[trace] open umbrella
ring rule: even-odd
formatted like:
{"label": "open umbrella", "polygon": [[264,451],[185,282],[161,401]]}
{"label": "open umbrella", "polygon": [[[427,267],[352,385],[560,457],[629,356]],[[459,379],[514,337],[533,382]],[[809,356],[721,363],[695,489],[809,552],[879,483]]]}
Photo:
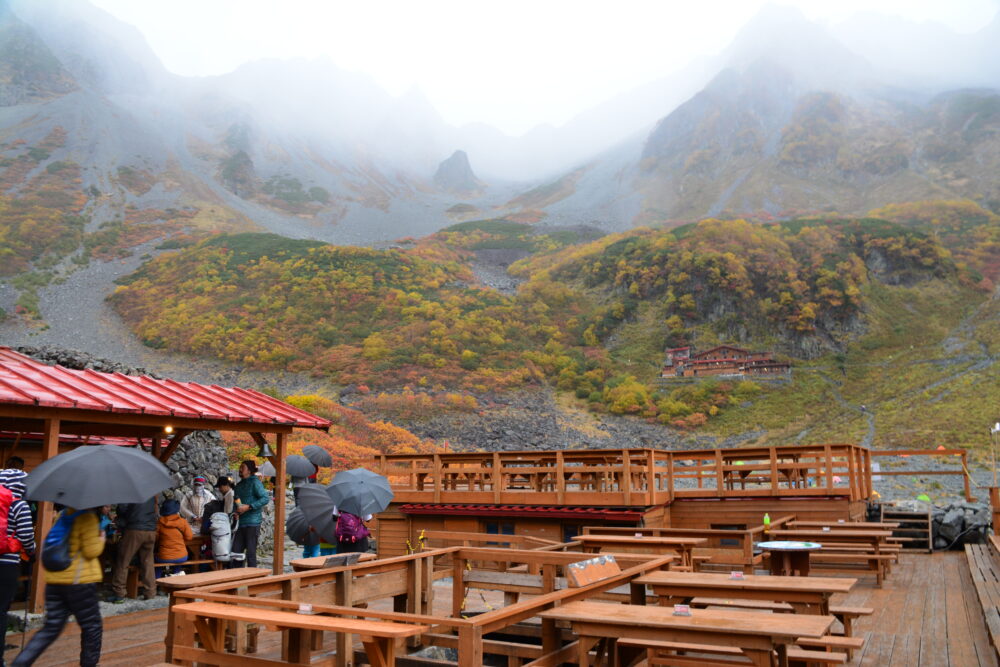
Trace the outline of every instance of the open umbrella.
{"label": "open umbrella", "polygon": [[362,517],[369,514],[375,514],[386,509],[393,498],[393,494],[388,481],[385,477],[362,468],[338,472],[331,484],[327,487],[330,497],[339,509]]}
{"label": "open umbrella", "polygon": [[311,463],[317,467],[330,467],[334,464],[332,457],[328,451],[317,445],[307,445],[302,450],[303,454]]}
{"label": "open umbrella", "polygon": [[318,485],[306,485],[299,488],[296,511],[300,510],[305,519],[321,537],[325,541],[333,544],[337,542],[335,533],[336,527],[336,521],[333,515],[334,503],[326,489]]}
{"label": "open umbrella", "polygon": [[140,450],[114,445],[93,445],[79,447],[42,463],[30,472],[26,481],[25,499],[40,501],[50,501],[79,509],[97,507],[108,504],[141,503],[175,484],[169,471],[158,459]]}
{"label": "open umbrella", "polygon": [[286,522],[286,535],[299,545],[304,543],[309,530],[309,522],[302,512],[300,507],[296,507],[293,511],[289,513]]}
{"label": "open umbrella", "polygon": [[298,455],[291,455],[286,458],[286,474],[295,477],[308,477],[316,473],[316,468],[309,460],[302,456]]}
{"label": "open umbrella", "polygon": [[273,477],[277,475],[276,470],[273,465],[270,461],[266,461],[258,468],[258,472],[264,477]]}

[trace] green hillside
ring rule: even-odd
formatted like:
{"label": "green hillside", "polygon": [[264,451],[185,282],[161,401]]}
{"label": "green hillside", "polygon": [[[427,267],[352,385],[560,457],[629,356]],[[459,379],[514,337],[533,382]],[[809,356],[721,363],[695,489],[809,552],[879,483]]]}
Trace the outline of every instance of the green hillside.
{"label": "green hillside", "polygon": [[[938,202],[883,211],[884,219],[802,219],[761,225],[738,220],[709,220],[673,230],[643,229],[584,242],[575,234],[538,235],[527,225],[498,221],[465,223],[390,250],[345,248],[258,234],[220,236],[151,261],[123,282],[111,299],[117,310],[148,345],[227,359],[258,368],[286,368],[387,389],[418,385],[479,392],[548,381],[594,410],[630,414],[675,427],[728,436],[754,434],[757,442],[871,441],[876,445],[974,445],[993,418],[993,352],[1000,339],[994,301],[996,216],[965,203]],[[794,382],[777,387],[720,382],[678,387],[657,385],[664,347],[691,344],[701,349],[724,342],[772,352],[794,364]],[[515,297],[477,286],[472,268],[475,250],[514,249],[532,253],[510,269],[524,281]]]}

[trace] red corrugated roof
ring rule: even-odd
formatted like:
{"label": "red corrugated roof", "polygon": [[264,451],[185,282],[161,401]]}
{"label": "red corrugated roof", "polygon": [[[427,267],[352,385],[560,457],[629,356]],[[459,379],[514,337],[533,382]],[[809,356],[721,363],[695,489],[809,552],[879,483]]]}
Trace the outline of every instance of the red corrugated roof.
{"label": "red corrugated roof", "polygon": [[89,370],[80,371],[42,364],[7,347],[0,347],[0,404],[12,404],[154,415],[220,421],[243,422],[325,429],[331,425],[330,421],[253,390],[156,379],[145,376],[129,376],[119,373],[106,373]]}
{"label": "red corrugated roof", "polygon": [[484,505],[435,504],[425,503],[402,504],[399,509],[403,514],[458,515],[486,515],[498,517],[534,517],[580,519],[599,519],[638,522],[642,519],[644,512],[636,509],[559,506]]}

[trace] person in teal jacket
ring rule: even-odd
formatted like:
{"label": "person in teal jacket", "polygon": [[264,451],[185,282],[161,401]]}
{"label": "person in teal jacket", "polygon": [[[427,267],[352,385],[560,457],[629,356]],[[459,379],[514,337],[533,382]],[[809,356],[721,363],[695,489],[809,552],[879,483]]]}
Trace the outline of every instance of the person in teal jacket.
{"label": "person in teal jacket", "polygon": [[247,567],[257,567],[257,545],[263,509],[271,499],[257,475],[257,466],[253,460],[246,460],[241,463],[239,470],[240,481],[234,487],[234,494],[238,501],[235,511],[239,516],[238,527],[234,535],[231,549],[233,553],[246,553],[245,563]]}

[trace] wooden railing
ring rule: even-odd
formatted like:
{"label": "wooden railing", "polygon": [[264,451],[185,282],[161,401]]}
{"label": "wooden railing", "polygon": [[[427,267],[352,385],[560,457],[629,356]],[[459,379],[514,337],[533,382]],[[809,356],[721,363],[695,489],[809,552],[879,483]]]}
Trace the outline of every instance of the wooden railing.
{"label": "wooden railing", "polygon": [[873,474],[890,476],[897,475],[903,475],[916,477],[930,475],[956,475],[962,477],[964,485],[964,494],[968,502],[975,502],[976,498],[972,496],[970,477],[968,473],[967,454],[966,450],[960,449],[928,449],[926,450],[892,450],[872,451],[870,456],[881,457],[944,457],[952,461],[956,456],[959,460],[959,467],[950,469],[920,470],[899,470],[885,469]]}
{"label": "wooden railing", "polygon": [[516,504],[547,505],[652,506],[668,503],[678,498],[807,496],[836,496],[859,500],[871,496],[870,451],[854,445],[819,445],[811,446],[672,451],[648,449],[585,450],[408,455],[381,455],[372,466],[390,479],[397,503]]}

